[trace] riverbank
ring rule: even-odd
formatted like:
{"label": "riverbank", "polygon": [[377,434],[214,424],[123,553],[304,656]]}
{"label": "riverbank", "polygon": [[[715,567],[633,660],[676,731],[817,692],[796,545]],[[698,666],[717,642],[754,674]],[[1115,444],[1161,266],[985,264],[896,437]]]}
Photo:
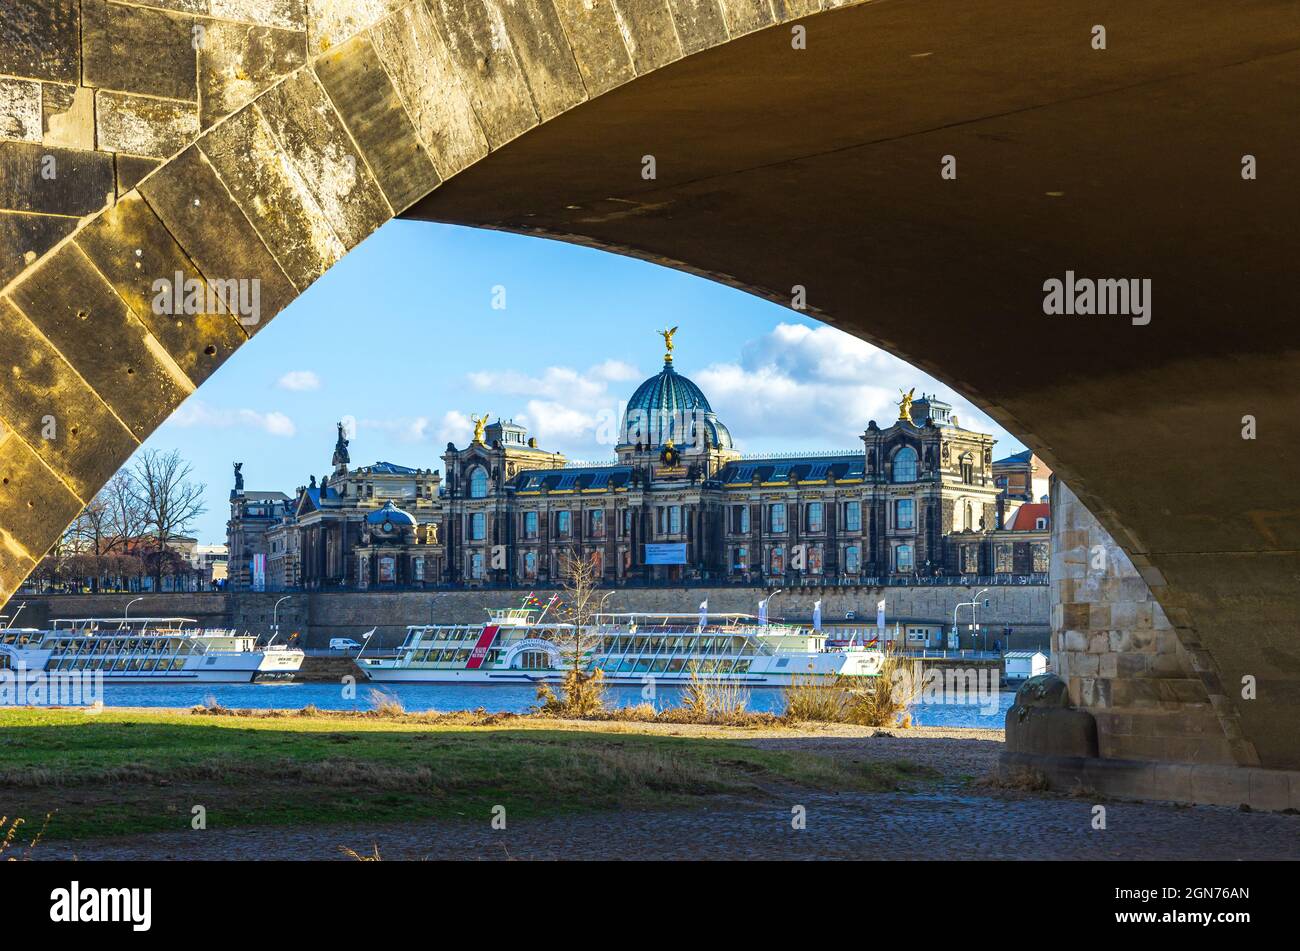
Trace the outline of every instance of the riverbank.
{"label": "riverbank", "polygon": [[[1054,795],[982,784],[1002,746],[1001,730],[938,728],[881,731],[846,725],[806,724],[744,728],[680,724],[515,719],[508,727],[405,724],[350,718],[196,716],[184,711],[113,711],[93,745],[71,724],[51,725],[39,758],[22,747],[20,769],[35,769],[37,759],[64,764],[64,781],[108,768],[105,785],[57,784],[53,773],[33,787],[0,786],[1,815],[19,794],[33,804],[60,807],[56,820],[97,810],[104,822],[81,837],[52,836],[30,856],[46,860],[325,860],[378,855],[385,860],[1000,859],[1300,859],[1300,817],[1152,803],[1106,802],[1107,828],[1097,829],[1094,798]],[[172,761],[173,775],[192,775],[206,762],[212,779],[165,779],[161,761]],[[413,764],[429,767],[414,795],[403,787]],[[160,728],[178,745],[149,763]],[[205,804],[207,829],[192,829],[189,807]],[[111,755],[101,741],[115,735],[127,745]],[[363,764],[352,774],[337,770],[344,756]],[[150,811],[162,808],[166,831],[155,831]],[[4,729],[5,761],[19,748]],[[213,764],[214,741],[230,765]],[[132,829],[106,832],[122,821],[133,821]],[[298,765],[274,776],[275,763]],[[494,824],[496,805],[507,807]]]}
{"label": "riverbank", "polygon": [[657,810],[687,808],[718,797],[763,798],[780,789],[875,792],[932,786],[940,774],[932,768],[889,756],[844,758],[786,746],[767,748],[743,740],[870,736],[864,728],[756,729],[603,721],[581,722],[505,715],[434,721],[427,715],[312,714],[299,711],[241,716],[154,709],[55,710],[0,710],[0,815],[22,816],[32,831],[50,814],[46,842],[174,831],[451,819],[490,821],[498,810],[519,819],[618,809]]}

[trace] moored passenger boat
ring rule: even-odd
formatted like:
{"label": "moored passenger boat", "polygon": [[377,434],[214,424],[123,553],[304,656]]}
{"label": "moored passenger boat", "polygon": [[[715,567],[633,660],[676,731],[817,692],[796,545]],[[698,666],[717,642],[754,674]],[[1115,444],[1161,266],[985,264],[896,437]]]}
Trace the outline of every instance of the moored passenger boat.
{"label": "moored passenger boat", "polygon": [[29,677],[44,674],[84,674],[102,678],[105,684],[245,683],[256,681],[291,680],[303,663],[304,651],[277,644],[258,646],[255,635],[228,630],[199,628],[196,620],[185,618],[87,618],[54,621],[51,630],[0,629],[0,669],[23,670]]}
{"label": "moored passenger boat", "polygon": [[395,657],[358,657],[357,663],[370,680],[378,682],[519,684],[562,680],[579,643],[584,669],[600,668],[607,683],[641,685],[651,678],[667,685],[688,680],[696,672],[718,679],[754,687],[788,686],[795,678],[878,675],[884,658],[880,651],[852,645],[831,648],[820,631],[794,625],[766,624],[747,614],[716,615],[633,613],[596,615],[580,636],[573,625],[546,621],[542,610],[516,609],[495,612],[485,624],[412,625]]}

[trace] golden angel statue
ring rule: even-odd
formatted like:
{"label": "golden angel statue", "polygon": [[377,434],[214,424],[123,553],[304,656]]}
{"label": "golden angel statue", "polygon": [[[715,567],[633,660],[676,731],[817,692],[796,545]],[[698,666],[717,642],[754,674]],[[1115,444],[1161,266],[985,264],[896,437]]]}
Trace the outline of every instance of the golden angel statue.
{"label": "golden angel statue", "polygon": [[475,444],[484,444],[485,428],[489,417],[489,413],[485,413],[481,416],[477,416],[471,415],[471,420],[474,424],[474,433],[472,442]]}
{"label": "golden angel statue", "polygon": [[672,352],[674,348],[673,337],[678,330],[677,325],[670,329],[666,329],[656,332],[664,338],[666,346],[665,362],[672,362],[673,357]]}
{"label": "golden angel statue", "polygon": [[904,421],[910,424],[915,425],[911,415],[911,408],[913,401],[913,395],[915,387],[904,393],[900,388],[900,393],[902,397],[899,404],[900,410],[899,421]]}

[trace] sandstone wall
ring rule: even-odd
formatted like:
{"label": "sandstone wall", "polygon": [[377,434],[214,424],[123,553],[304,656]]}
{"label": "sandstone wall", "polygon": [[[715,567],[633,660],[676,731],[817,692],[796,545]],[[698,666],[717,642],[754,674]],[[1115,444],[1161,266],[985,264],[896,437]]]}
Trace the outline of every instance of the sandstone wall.
{"label": "sandstone wall", "polygon": [[1050,588],[1053,666],[1068,685],[1071,703],[1089,710],[1097,720],[1100,755],[1104,758],[1228,764],[1250,755],[1236,743],[1235,719],[1219,694],[1218,678],[1206,667],[1209,658],[1185,645],[1128,556],[1062,482],[1054,482],[1052,501],[1053,545]]}

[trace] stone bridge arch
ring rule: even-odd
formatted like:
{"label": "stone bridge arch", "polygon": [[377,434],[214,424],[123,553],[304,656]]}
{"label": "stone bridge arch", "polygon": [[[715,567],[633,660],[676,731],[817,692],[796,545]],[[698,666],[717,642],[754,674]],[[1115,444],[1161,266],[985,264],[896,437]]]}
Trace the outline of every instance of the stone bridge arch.
{"label": "stone bridge arch", "polygon": [[[807,292],[809,312],[905,357],[968,395],[1046,459],[1121,545],[1174,628],[1186,680],[1213,709],[1229,762],[1298,769],[1300,514],[1294,483],[1299,435],[1294,303],[1285,296],[1296,252],[1298,123],[1286,108],[1300,90],[1300,16],[1286,0],[1191,9],[1171,0],[1104,8],[1085,2],[887,0],[229,0],[17,0],[0,31],[4,171],[0,308],[6,356],[0,383],[0,597],[10,594],[81,506],[175,406],[346,252],[395,215],[507,229],[602,247],[691,270],[789,305],[796,286]],[[1073,271],[1091,278],[1151,279],[1153,320],[1044,316],[1044,281]],[[176,320],[153,307],[155,279],[176,274],[205,283],[258,279],[259,320],[245,324],[224,313]],[[1242,704],[1234,684],[1253,675],[1268,703]],[[1242,440],[1243,416],[1254,417],[1260,437]],[[1081,626],[1105,629],[1102,605]],[[56,158],[57,177],[41,176],[46,156]]]}

